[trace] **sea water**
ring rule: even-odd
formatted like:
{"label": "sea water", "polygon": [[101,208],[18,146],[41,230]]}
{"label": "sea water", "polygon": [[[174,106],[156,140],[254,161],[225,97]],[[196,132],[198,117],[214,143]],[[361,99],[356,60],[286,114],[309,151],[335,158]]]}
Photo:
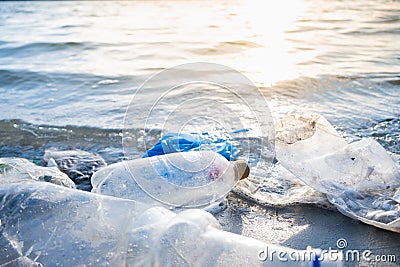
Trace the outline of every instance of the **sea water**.
{"label": "sea water", "polygon": [[[147,79],[162,70],[179,64],[202,61],[222,64],[235,69],[247,76],[263,93],[275,118],[291,112],[317,112],[323,115],[350,141],[366,137],[376,138],[388,151],[400,154],[400,91],[400,37],[400,3],[396,1],[308,1],[296,0],[258,4],[252,1],[189,1],[184,3],[174,1],[136,2],[1,2],[0,7],[0,156],[15,156],[41,160],[45,148],[79,148],[100,154],[109,162],[120,161],[123,157],[120,142],[124,116],[135,90]],[[152,89],[152,95],[161,93],[163,89],[162,85]],[[160,134],[154,132],[154,143]],[[138,158],[144,149],[138,148]],[[194,116],[197,112],[195,106],[192,110]]]}

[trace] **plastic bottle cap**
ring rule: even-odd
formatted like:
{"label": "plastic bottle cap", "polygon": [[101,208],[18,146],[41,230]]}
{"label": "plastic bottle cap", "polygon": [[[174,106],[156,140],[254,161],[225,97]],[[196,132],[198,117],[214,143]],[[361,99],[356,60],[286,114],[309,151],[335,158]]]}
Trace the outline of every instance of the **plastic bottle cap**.
{"label": "plastic bottle cap", "polygon": [[248,177],[250,173],[250,169],[246,161],[241,159],[236,161],[235,162],[236,166],[237,166],[239,171],[239,175],[241,175],[240,179],[244,179]]}

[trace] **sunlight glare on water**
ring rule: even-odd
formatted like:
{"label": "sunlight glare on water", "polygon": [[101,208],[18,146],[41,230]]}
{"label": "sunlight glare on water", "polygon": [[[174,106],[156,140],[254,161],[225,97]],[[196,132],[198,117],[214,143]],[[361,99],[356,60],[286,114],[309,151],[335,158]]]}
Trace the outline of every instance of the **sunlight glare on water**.
{"label": "sunlight glare on water", "polygon": [[262,84],[269,85],[281,80],[287,80],[296,78],[300,73],[295,64],[300,60],[290,52],[293,48],[292,44],[286,40],[286,32],[292,28],[295,21],[302,15],[306,8],[306,3],[300,0],[294,1],[284,0],[286,1],[264,1],[262,9],[257,1],[247,1],[240,8],[240,13],[244,18],[248,27],[251,31],[252,37],[255,43],[250,43],[253,49],[249,49],[243,54],[238,56],[234,62],[227,62],[227,64],[233,64],[236,68],[246,70],[246,74],[256,81],[262,81]]}

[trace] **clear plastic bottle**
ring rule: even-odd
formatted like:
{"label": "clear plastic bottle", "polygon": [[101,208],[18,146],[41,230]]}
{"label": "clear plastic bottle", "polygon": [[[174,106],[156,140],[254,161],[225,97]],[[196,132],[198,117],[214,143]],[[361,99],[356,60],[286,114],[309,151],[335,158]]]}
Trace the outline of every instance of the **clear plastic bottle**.
{"label": "clear plastic bottle", "polygon": [[[297,254],[302,256],[305,252],[269,244],[253,239],[223,231],[214,217],[205,211],[197,209],[186,210],[177,214],[161,207],[152,207],[130,200],[105,196],[59,186],[49,183],[26,180],[7,179],[8,183],[0,183],[0,265],[5,267],[22,266],[30,267],[49,266],[142,266],[297,266],[341,266],[341,258],[332,259],[297,258]],[[277,258],[279,253],[284,253],[284,260]]]}
{"label": "clear plastic bottle", "polygon": [[[8,181],[0,184],[0,265],[9,267],[16,266],[36,267],[43,266],[123,266],[120,261],[121,255],[125,257],[127,249],[127,242],[124,235],[127,229],[131,229],[134,219],[146,210],[147,206],[133,201],[109,197],[59,186],[50,183],[17,179],[11,176],[5,177],[0,175],[0,179]],[[116,261],[117,265],[109,265]]]}
{"label": "clear plastic bottle", "polygon": [[226,196],[239,180],[248,176],[250,170],[245,160],[229,161],[219,154],[212,151],[194,151],[192,152],[174,153],[170,154],[126,161],[110,165],[95,173],[92,177],[93,192],[108,195],[135,200],[151,205],[161,205],[169,207],[204,207],[216,202]]}

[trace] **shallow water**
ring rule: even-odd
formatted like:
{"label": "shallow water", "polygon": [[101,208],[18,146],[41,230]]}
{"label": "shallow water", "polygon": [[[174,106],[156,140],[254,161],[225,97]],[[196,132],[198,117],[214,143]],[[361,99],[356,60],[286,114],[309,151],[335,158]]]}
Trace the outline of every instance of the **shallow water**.
{"label": "shallow water", "polygon": [[[290,112],[318,112],[326,116],[349,141],[372,136],[393,153],[400,153],[399,107],[400,59],[400,3],[396,1],[298,1],[288,3],[284,1],[261,8],[253,1],[218,2],[207,1],[175,2],[3,2],[0,6],[0,91],[0,108],[2,156],[20,156],[40,159],[44,147],[80,148],[103,154],[111,163],[121,159],[119,135],[126,109],[136,88],[160,70],[184,63],[202,61],[219,63],[236,69],[248,76],[267,98],[274,118]],[[152,90],[153,95],[163,92],[161,86]],[[193,116],[203,107],[193,108]]]}

